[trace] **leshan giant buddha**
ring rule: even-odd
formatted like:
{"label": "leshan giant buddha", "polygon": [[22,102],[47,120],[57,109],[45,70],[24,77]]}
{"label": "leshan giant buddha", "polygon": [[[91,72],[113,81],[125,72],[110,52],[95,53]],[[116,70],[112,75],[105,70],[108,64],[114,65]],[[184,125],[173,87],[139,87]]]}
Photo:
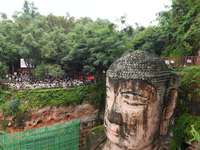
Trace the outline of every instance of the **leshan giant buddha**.
{"label": "leshan giant buddha", "polygon": [[[175,108],[178,94],[176,89],[178,81],[177,76],[170,71],[167,66],[162,60],[143,51],[136,51],[115,61],[108,69],[106,78],[107,98],[106,103],[104,123],[104,129],[107,139],[95,147],[95,149],[112,150],[153,150],[170,149],[170,136],[168,132],[168,128]],[[95,146],[90,146],[85,149],[93,149]]]}

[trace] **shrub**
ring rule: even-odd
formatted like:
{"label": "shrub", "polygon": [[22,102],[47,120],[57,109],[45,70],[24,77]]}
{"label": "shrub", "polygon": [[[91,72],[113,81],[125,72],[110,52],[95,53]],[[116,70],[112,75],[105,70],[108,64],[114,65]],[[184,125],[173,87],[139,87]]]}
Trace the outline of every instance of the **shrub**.
{"label": "shrub", "polygon": [[200,85],[200,66],[190,66],[192,67],[187,67],[182,70],[181,75],[181,85],[183,86],[187,89],[195,88],[196,86]]}
{"label": "shrub", "polygon": [[174,124],[172,128],[174,136],[172,137],[172,141],[171,148],[172,150],[176,150],[180,148],[185,139],[188,139],[190,141],[198,141],[199,143],[198,135],[200,135],[200,125],[199,127],[200,122],[200,118],[197,116],[192,116],[186,113],[180,115],[178,115],[175,120]]}
{"label": "shrub", "polygon": [[13,99],[15,100],[11,100],[9,103],[8,107],[10,112],[12,116],[12,118],[15,118],[16,116],[17,110],[18,112],[18,107],[20,103],[20,99]]}
{"label": "shrub", "polygon": [[[200,66],[193,66],[191,67],[187,67],[183,69],[180,75],[181,79],[181,89],[183,90],[183,94],[180,94],[179,99],[178,107],[177,108],[178,112],[174,122],[174,125],[172,126],[173,134],[171,146],[171,149],[174,150],[181,149],[182,143],[183,145],[184,140],[193,141],[199,141],[198,135],[199,137],[200,133],[200,125],[199,127],[200,122],[200,118],[197,116],[193,116],[189,115],[190,108],[188,104],[188,100],[192,100],[195,99],[194,94],[197,94],[199,97],[200,95],[200,90],[198,86],[200,85]],[[195,93],[190,93],[192,91]]]}

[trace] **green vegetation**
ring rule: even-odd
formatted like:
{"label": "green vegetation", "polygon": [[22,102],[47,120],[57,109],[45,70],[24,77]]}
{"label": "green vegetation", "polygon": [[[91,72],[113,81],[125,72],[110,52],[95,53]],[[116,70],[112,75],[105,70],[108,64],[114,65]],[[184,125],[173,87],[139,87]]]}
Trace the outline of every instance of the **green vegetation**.
{"label": "green vegetation", "polygon": [[105,100],[105,79],[104,79],[99,83],[95,85],[94,84],[90,85],[82,86],[71,88],[66,88],[60,89],[62,88],[52,89],[42,89],[24,90],[20,90],[16,92],[13,92],[12,95],[8,94],[12,91],[3,91],[3,93],[0,99],[0,109],[4,111],[4,115],[6,115],[11,114],[14,119],[17,115],[23,115],[27,110],[34,109],[38,109],[49,106],[75,105],[80,104],[85,102],[89,102],[93,104],[94,106],[98,107],[103,105]]}
{"label": "green vegetation", "polygon": [[8,109],[10,113],[12,116],[12,118],[15,118],[17,114],[16,114],[18,110],[18,107],[20,103],[20,99],[17,99],[9,101]]}
{"label": "green vegetation", "polygon": [[193,89],[200,85],[200,66],[191,66],[193,67],[188,67],[184,68],[181,72],[181,84],[186,88],[184,89],[189,89],[193,88]]}
{"label": "green vegetation", "polygon": [[192,98],[195,99],[198,97],[200,97],[200,87],[199,89],[200,83],[200,66],[191,66],[193,67],[188,67],[184,68],[181,72],[181,84],[184,91],[187,95],[184,96],[187,97],[187,100],[192,100]]}
{"label": "green vegetation", "polygon": [[172,129],[173,129],[173,133],[174,135],[172,139],[171,149],[173,150],[177,150],[177,149],[181,148],[182,145],[185,139],[189,140],[191,143],[191,141],[195,141],[200,142],[200,125],[199,127],[200,122],[200,118],[197,116],[192,116],[186,113],[182,113],[184,114],[179,115],[176,117],[174,125]]}
{"label": "green vegetation", "polygon": [[[83,146],[85,150],[87,146],[87,148],[90,147],[86,144],[91,144],[91,142],[96,142],[96,140],[105,140],[106,138],[106,136],[104,132],[104,125],[100,125],[98,126],[97,126],[89,130],[89,132],[88,132],[86,137],[83,143]],[[95,139],[98,137],[99,139]],[[90,138],[88,137],[91,136]],[[99,138],[100,136],[101,138]],[[92,140],[94,141],[91,141]]]}
{"label": "green vegetation", "polygon": [[88,133],[89,134],[94,131],[99,131],[100,134],[102,130],[103,132],[104,128],[104,125],[100,125],[98,126],[97,126],[91,129]]}
{"label": "green vegetation", "polygon": [[[6,73],[6,71],[8,68],[5,63],[0,61],[0,82],[1,82],[3,77],[5,77]],[[0,49],[1,51],[1,46]],[[1,88],[0,91],[1,92]],[[0,94],[1,94],[2,93],[0,93]]]}
{"label": "green vegetation", "polygon": [[190,115],[190,109],[189,102],[197,100],[200,96],[200,92],[199,88],[200,82],[200,67],[198,66],[195,66],[191,67],[187,67],[183,69],[182,70],[180,76],[181,83],[181,87],[180,87],[183,92],[179,95],[178,111],[174,124],[172,127],[173,133],[172,144],[172,150],[176,150],[180,148],[181,148],[182,144],[183,144],[184,140],[188,140],[190,142],[195,141],[200,142],[200,128],[199,123],[200,125],[200,120],[199,116],[194,116]]}
{"label": "green vegetation", "polygon": [[161,35],[159,39],[163,39],[165,44],[163,45],[164,47],[164,51],[162,52],[162,56],[181,56],[196,55],[198,50],[199,50],[200,40],[199,42],[200,34],[200,29],[199,31],[200,23],[200,0],[173,0],[172,3],[171,10],[169,11],[158,12],[158,19],[160,24],[160,28],[159,28]]}
{"label": "green vegetation", "polygon": [[122,26],[121,30],[113,23],[108,20],[99,18],[95,21],[87,17],[76,19],[68,14],[65,16],[55,16],[52,14],[45,16],[39,13],[33,3],[25,1],[21,12],[15,12],[12,20],[8,20],[6,14],[0,13],[1,20],[0,23],[0,71],[0,76],[4,76],[5,69],[4,66],[8,66],[13,73],[13,66],[19,66],[19,59],[23,57],[28,65],[29,71],[31,71],[35,77],[41,79],[44,74],[43,70],[49,70],[55,77],[61,75],[65,72],[69,71],[74,72],[89,72],[98,77],[100,72],[107,70],[107,69],[113,61],[130,52],[138,49],[146,51],[158,56],[179,56],[196,55],[199,49],[200,41],[200,16],[200,0],[174,0],[169,11],[158,12],[157,19],[159,21],[159,25],[155,26],[150,26],[146,28],[136,23],[136,28],[126,24],[126,20],[125,16],[120,17],[119,22]]}
{"label": "green vegetation", "polygon": [[44,71],[45,70],[47,74],[48,71],[48,74],[52,74],[50,75],[56,78],[59,76],[60,77],[62,77],[64,75],[64,71],[62,69],[60,65],[54,64],[55,65],[50,64],[46,64],[42,63],[42,64],[37,66],[37,68],[35,68],[35,69],[31,71],[34,75],[36,79],[41,80],[41,79],[43,80],[45,76]]}

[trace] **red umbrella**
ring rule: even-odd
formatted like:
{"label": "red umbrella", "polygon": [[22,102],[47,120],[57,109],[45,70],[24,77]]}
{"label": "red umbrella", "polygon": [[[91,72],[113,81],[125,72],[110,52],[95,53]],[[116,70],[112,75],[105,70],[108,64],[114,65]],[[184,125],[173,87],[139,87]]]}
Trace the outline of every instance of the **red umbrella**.
{"label": "red umbrella", "polygon": [[89,75],[88,80],[90,79],[90,80],[94,79],[94,76],[90,76]]}

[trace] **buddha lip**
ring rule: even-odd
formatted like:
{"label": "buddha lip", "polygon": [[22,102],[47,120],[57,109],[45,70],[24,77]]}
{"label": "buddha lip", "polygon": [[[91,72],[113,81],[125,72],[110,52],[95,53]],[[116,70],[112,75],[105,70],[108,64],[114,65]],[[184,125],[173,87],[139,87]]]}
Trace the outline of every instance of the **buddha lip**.
{"label": "buddha lip", "polygon": [[111,134],[116,135],[120,135],[111,129],[107,127],[108,130]]}

